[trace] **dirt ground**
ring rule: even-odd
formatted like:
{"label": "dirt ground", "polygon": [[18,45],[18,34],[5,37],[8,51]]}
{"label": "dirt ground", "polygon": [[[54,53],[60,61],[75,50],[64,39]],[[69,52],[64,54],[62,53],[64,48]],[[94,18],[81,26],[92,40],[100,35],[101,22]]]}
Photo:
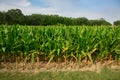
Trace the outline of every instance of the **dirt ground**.
{"label": "dirt ground", "polygon": [[117,61],[110,60],[106,61],[100,61],[93,64],[89,62],[85,63],[86,62],[69,62],[71,61],[65,62],[52,62],[48,63],[43,61],[34,63],[26,63],[26,64],[22,62],[17,63],[15,62],[12,63],[8,62],[2,62],[0,68],[0,72],[7,71],[14,71],[16,70],[22,72],[31,72],[36,73],[42,71],[94,71],[99,73],[100,71],[103,67],[107,67],[111,69],[120,69],[120,60],[119,62]]}

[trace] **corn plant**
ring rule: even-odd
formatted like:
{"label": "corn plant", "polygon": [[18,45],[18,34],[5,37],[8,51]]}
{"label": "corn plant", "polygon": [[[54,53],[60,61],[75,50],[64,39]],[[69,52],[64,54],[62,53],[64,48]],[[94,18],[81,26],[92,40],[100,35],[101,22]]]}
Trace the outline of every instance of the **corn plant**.
{"label": "corn plant", "polygon": [[37,61],[48,61],[48,63],[52,61],[68,61],[66,60],[80,61],[86,59],[92,62],[99,59],[103,60],[106,59],[111,59],[118,60],[120,57],[120,27],[102,26],[93,26],[95,27],[87,26],[45,26],[47,27],[41,26],[18,26],[20,25],[14,26],[15,25],[9,26],[1,25],[0,28],[0,54],[2,54],[4,61],[24,61],[25,63],[30,61],[34,63],[36,60],[37,58]]}

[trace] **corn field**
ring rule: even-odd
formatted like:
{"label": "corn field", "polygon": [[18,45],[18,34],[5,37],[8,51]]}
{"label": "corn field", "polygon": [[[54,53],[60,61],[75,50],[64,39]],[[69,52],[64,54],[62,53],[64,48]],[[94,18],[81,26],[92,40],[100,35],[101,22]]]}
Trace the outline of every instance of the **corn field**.
{"label": "corn field", "polygon": [[110,60],[108,59],[119,60],[120,58],[120,27],[102,26],[96,26],[92,27],[88,26],[46,26],[18,26],[20,25],[15,26],[13,25],[9,26],[1,25],[0,28],[0,55],[2,55],[2,60],[11,62],[18,61],[30,62],[45,61],[49,62],[54,61],[65,61],[69,60],[76,61],[81,61],[85,59],[89,60],[89,61],[93,62],[96,60]]}

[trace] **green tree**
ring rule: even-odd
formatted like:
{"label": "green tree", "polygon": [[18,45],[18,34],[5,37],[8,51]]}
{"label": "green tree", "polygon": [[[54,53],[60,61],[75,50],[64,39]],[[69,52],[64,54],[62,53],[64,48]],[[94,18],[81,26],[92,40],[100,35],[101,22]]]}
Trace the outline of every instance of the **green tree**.
{"label": "green tree", "polygon": [[[52,25],[56,25],[60,24],[65,25],[92,25],[90,26],[99,25],[112,25],[103,18],[98,19],[100,20],[88,20],[87,18],[83,17],[78,18],[64,17],[56,15],[52,15],[36,14],[28,15],[24,15],[20,9],[10,9],[12,10],[8,10],[7,12],[0,12],[0,24],[9,24],[11,25],[16,24],[25,25],[23,24],[30,25],[39,25],[43,26]],[[120,23],[119,21],[115,21],[114,24],[115,25],[119,25]]]}
{"label": "green tree", "polygon": [[24,20],[24,16],[21,10],[19,9],[13,9],[9,10],[6,12],[5,19],[8,24],[23,24]]}
{"label": "green tree", "polygon": [[0,24],[4,23],[3,22],[4,14],[3,12],[0,12]]}
{"label": "green tree", "polygon": [[120,26],[120,20],[116,20],[118,21],[114,21],[114,25],[118,26],[119,24]]}
{"label": "green tree", "polygon": [[103,18],[98,19],[100,20],[89,20],[89,25],[93,26],[96,25],[100,26],[103,25],[110,25],[112,24],[108,22]]}
{"label": "green tree", "polygon": [[82,18],[76,18],[75,21],[75,25],[88,25],[89,23],[88,19],[84,17],[80,17]]}

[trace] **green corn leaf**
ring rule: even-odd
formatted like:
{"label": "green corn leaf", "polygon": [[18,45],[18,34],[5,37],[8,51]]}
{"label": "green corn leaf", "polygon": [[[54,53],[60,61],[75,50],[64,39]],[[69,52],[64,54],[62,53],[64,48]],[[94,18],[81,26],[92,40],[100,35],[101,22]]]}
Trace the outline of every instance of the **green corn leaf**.
{"label": "green corn leaf", "polygon": [[6,51],[6,47],[3,47],[2,50],[5,54]]}
{"label": "green corn leaf", "polygon": [[35,53],[32,53],[31,56],[31,60],[33,64],[34,62]]}
{"label": "green corn leaf", "polygon": [[47,64],[48,64],[52,61],[55,56],[56,55],[51,55],[49,60]]}
{"label": "green corn leaf", "polygon": [[87,55],[90,61],[93,63],[93,60],[91,54],[87,53]]}

